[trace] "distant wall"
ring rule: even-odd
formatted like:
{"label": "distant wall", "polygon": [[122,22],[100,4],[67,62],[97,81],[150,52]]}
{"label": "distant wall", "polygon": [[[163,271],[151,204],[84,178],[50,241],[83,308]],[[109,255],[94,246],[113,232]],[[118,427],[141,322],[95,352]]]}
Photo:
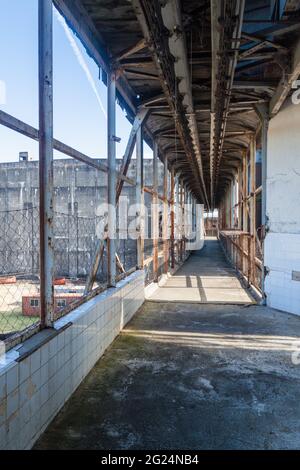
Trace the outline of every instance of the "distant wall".
{"label": "distant wall", "polygon": [[265,264],[270,271],[266,278],[266,286],[267,302],[269,306],[285,311],[300,315],[300,105],[293,105],[289,100],[280,112],[270,122],[268,141],[267,197],[267,212],[270,230],[266,237],[265,244]]}
{"label": "distant wall", "polygon": [[[54,198],[55,272],[57,276],[85,277],[89,271],[97,245],[96,227],[99,220],[97,207],[107,201],[107,175],[82,163],[69,159],[54,161]],[[38,162],[0,163],[0,275],[18,274],[37,275],[39,270],[39,169]],[[136,242],[130,239],[125,242],[121,240],[117,249],[127,270],[136,265]],[[145,159],[144,164],[144,173],[145,185],[152,186],[153,161]],[[135,187],[125,183],[122,195],[129,197],[129,203],[135,203]],[[128,176],[134,179],[137,171],[134,158],[130,166]],[[162,192],[163,173],[163,166],[159,165],[159,171],[160,191]],[[102,271],[105,278],[105,256]],[[119,168],[122,160],[118,160]],[[106,164],[106,159],[101,161]]]}
{"label": "distant wall", "polygon": [[[55,209],[66,214],[73,211],[78,211],[78,216],[94,217],[97,205],[107,201],[107,175],[87,165],[71,159],[54,160],[54,165]],[[39,167],[38,162],[28,162],[0,163],[0,212],[11,210],[21,210],[31,205],[37,208],[39,204]],[[153,161],[149,159],[144,159],[144,175],[145,185],[152,186],[152,173]],[[135,188],[124,183],[124,192],[132,201],[135,196]],[[130,166],[128,174],[129,178],[134,179],[136,174],[136,166],[134,158]],[[162,192],[163,176],[163,166],[159,164],[159,180]],[[117,160],[118,168],[121,164],[121,160]],[[107,163],[107,160],[98,160],[99,162]]]}

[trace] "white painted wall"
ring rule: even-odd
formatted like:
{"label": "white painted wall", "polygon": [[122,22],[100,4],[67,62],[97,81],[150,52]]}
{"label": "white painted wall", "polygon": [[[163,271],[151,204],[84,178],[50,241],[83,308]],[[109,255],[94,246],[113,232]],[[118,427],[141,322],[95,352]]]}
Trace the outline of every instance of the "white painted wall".
{"label": "white painted wall", "polygon": [[50,339],[45,339],[22,357],[22,345],[10,351],[0,363],[0,450],[21,450],[31,448],[40,435],[46,428],[112,342],[144,302],[144,271],[138,271],[119,283],[115,289],[110,289],[91,300],[56,322],[54,330]]}
{"label": "white painted wall", "polygon": [[266,279],[267,304],[274,308],[300,315],[300,282],[292,280],[292,271],[300,271],[300,105],[294,105],[289,99],[280,112],[270,122],[268,138],[267,196],[267,212],[270,230],[266,237],[265,244],[265,264],[270,271]]}

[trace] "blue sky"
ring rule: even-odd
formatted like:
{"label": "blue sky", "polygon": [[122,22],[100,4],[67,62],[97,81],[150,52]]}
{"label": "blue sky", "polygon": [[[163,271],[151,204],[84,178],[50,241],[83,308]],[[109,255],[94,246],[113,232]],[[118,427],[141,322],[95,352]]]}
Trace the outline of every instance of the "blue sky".
{"label": "blue sky", "polygon": [[[101,157],[106,158],[106,125],[106,118],[92,87],[72,48],[62,25],[54,14],[54,137],[93,157]],[[5,82],[6,88],[6,102],[0,109],[38,128],[38,0],[0,0],[0,55],[1,59],[0,80]],[[19,151],[28,151],[32,159],[38,159],[38,146],[35,142],[7,129],[0,125],[0,162],[18,161]],[[83,56],[96,87],[97,93],[106,111],[106,88],[99,78],[99,68],[87,54],[81,44],[72,33],[77,45]],[[127,141],[131,126],[121,109],[117,105],[117,135],[122,138],[121,144],[117,144],[117,156],[122,157]],[[146,145],[145,156],[150,156],[151,151]]]}

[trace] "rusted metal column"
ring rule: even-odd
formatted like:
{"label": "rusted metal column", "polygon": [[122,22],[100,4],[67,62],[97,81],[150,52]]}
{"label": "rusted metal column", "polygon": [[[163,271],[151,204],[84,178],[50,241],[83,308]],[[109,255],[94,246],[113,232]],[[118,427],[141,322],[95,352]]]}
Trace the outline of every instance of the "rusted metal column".
{"label": "rusted metal column", "polygon": [[250,148],[250,173],[251,177],[250,212],[250,223],[251,245],[251,282],[255,285],[255,273],[256,241],[256,138],[254,135],[251,139]]}
{"label": "rusted metal column", "polygon": [[248,287],[249,287],[251,283],[251,246],[251,237],[249,236],[246,237],[247,245],[247,269]]}
{"label": "rusted metal column", "polygon": [[154,282],[158,282],[158,271],[159,267],[158,258],[158,250],[159,228],[159,217],[158,210],[159,212],[158,201],[158,146],[157,142],[154,142],[153,165],[153,185],[152,208],[152,216],[153,250],[153,264]]}
{"label": "rusted metal column", "polygon": [[179,194],[180,188],[179,181],[179,177],[177,174],[175,182],[175,228],[176,252],[175,259],[178,264],[180,260],[180,199]]}
{"label": "rusted metal column", "polygon": [[[242,208],[243,214],[243,224],[242,224],[244,233],[249,231],[248,225],[248,172],[247,151],[245,151],[243,157],[243,204]],[[248,271],[247,264],[247,260],[244,256],[243,259],[243,272],[246,276]],[[243,245],[243,250],[247,252],[248,246],[248,242],[246,237],[243,237],[242,241]]]}
{"label": "rusted metal column", "polygon": [[261,224],[263,228],[262,239],[263,247],[262,272],[261,283],[261,287],[263,300],[262,304],[266,304],[265,283],[265,278],[264,245],[265,247],[264,241],[266,234],[266,228],[268,223],[267,212],[267,152],[268,138],[269,118],[266,112],[262,119],[262,143],[261,141],[262,149],[262,196],[261,211],[262,217]]}
{"label": "rusted metal column", "polygon": [[164,172],[163,195],[164,199],[163,204],[163,227],[162,232],[164,247],[164,273],[167,274],[169,266],[169,238],[168,215],[168,210],[169,206],[168,201],[168,159],[167,154],[164,158]]}
{"label": "rusted metal column", "polygon": [[184,229],[184,212],[183,208],[184,202],[184,188],[183,183],[184,182],[180,181],[180,226],[180,261],[184,260],[183,259],[183,247]]}
{"label": "rusted metal column", "polygon": [[264,251],[264,241],[266,234],[266,228],[268,223],[267,212],[267,155],[269,119],[269,110],[267,104],[261,104],[256,106],[261,122],[261,148],[262,170],[262,182],[261,205],[261,220],[262,232],[261,236],[262,244],[262,265],[261,282],[262,300],[262,304],[266,304],[265,283],[265,274]]}
{"label": "rusted metal column", "polygon": [[262,131],[261,135],[262,143],[261,141],[262,152],[261,156],[262,160],[262,226],[265,227],[268,221],[267,218],[267,153],[268,137],[269,119],[267,114],[264,114],[262,121]]}
{"label": "rusted metal column", "polygon": [[238,170],[238,226],[239,230],[242,230],[242,178],[243,174],[242,165],[239,165]]}
{"label": "rusted metal column", "polygon": [[144,200],[143,177],[143,136],[142,127],[140,127],[137,133],[136,142],[136,189],[137,219],[137,229],[138,233],[137,244],[137,265],[138,269],[143,269],[144,261]]}
{"label": "rusted metal column", "polygon": [[116,250],[116,76],[114,72],[110,72],[107,77],[108,114],[108,130],[107,134],[108,144],[108,221],[108,237],[107,241],[108,255],[108,284],[111,288],[116,286],[116,256],[115,258]]}
{"label": "rusted metal column", "polygon": [[171,201],[171,232],[170,236],[171,244],[171,266],[173,270],[175,267],[175,174],[173,166],[171,169],[171,193],[170,197]]}
{"label": "rusted metal column", "polygon": [[[234,184],[234,180],[231,180],[229,190],[229,197],[230,217],[230,229],[234,228]],[[232,263],[234,264],[234,246],[231,242],[230,244],[230,255]]]}
{"label": "rusted metal column", "polygon": [[54,245],[53,222],[53,25],[52,0],[39,0],[39,167],[40,201],[40,289],[41,323],[42,327],[51,327],[54,320],[54,289],[53,285],[54,271]]}
{"label": "rusted metal column", "polygon": [[189,229],[189,208],[190,210],[189,201],[189,192],[187,186],[185,188],[184,208],[184,259],[186,256],[187,248],[187,244]]}

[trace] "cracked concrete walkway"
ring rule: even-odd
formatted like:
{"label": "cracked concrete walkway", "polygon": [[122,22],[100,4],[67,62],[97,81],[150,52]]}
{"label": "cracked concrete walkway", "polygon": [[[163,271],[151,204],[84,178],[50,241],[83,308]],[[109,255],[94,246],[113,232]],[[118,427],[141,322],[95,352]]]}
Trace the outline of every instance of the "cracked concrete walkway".
{"label": "cracked concrete walkway", "polygon": [[238,304],[253,303],[253,300],[247,291],[241,284],[234,269],[232,269],[227,261],[219,243],[216,238],[207,238],[203,249],[193,253],[180,269],[168,280],[164,286],[160,287],[150,296],[150,300],[155,301],[181,302],[179,301],[202,303],[221,303]]}
{"label": "cracked concrete walkway", "polygon": [[300,330],[300,318],[256,305],[244,306],[146,302],[139,312],[101,359],[36,445],[36,449],[222,449],[300,449],[300,366],[292,364],[292,354],[299,344]]}

